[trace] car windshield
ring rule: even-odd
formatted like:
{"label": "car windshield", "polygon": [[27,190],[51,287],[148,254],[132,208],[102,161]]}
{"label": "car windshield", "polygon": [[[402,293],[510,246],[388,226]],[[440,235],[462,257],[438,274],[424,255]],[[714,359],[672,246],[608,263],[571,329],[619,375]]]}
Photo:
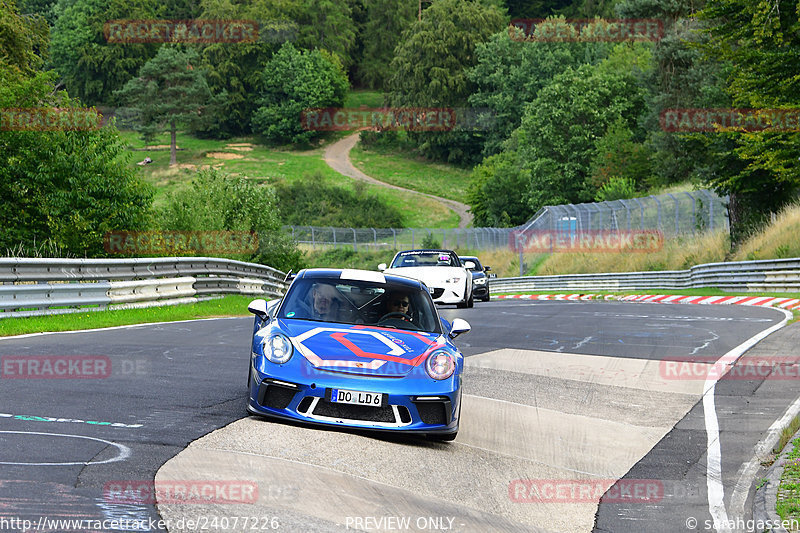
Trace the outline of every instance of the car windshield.
{"label": "car windshield", "polygon": [[400,252],[394,259],[390,268],[422,266],[446,266],[457,267],[461,266],[457,256],[451,252],[445,251],[410,251],[406,252]]}
{"label": "car windshield", "polygon": [[471,261],[475,264],[474,265],[470,270],[474,272],[483,272],[483,268],[482,266],[476,257],[463,257],[462,255],[461,259],[465,262],[467,261]]}
{"label": "car windshield", "polygon": [[442,333],[439,318],[429,294],[425,291],[402,284],[389,282],[383,283],[359,280],[348,280],[328,278],[303,278],[295,281],[286,295],[280,309],[279,318],[320,321],[360,325],[367,325],[436,333]]}

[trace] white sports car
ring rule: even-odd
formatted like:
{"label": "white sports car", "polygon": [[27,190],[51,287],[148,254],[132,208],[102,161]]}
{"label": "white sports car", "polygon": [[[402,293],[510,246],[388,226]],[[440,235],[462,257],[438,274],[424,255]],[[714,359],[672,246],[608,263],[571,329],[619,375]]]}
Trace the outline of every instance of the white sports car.
{"label": "white sports car", "polygon": [[380,264],[378,268],[388,274],[401,275],[422,281],[429,289],[435,303],[456,304],[459,308],[474,307],[472,274],[468,269],[475,265],[471,262],[463,263],[455,252],[448,250],[421,249],[397,252],[388,270],[386,264]]}

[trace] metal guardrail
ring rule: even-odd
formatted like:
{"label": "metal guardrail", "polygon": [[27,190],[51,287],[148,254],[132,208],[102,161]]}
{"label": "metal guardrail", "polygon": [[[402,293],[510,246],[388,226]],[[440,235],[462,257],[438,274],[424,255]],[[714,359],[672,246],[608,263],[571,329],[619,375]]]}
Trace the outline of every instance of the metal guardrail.
{"label": "metal guardrail", "polygon": [[694,266],[688,270],[617,273],[561,275],[545,276],[531,276],[508,278],[494,278],[489,281],[492,292],[555,290],[601,290],[606,291],[629,290],[677,290],[691,288],[716,288],[727,291],[756,292],[800,292],[800,258],[765,260],[705,264]]}
{"label": "metal guardrail", "polygon": [[182,257],[178,258],[92,259],[56,259],[0,258],[0,318],[42,315],[195,302],[200,297],[219,294],[241,294],[278,297],[286,290],[285,273],[267,266],[226,259],[202,257]]}

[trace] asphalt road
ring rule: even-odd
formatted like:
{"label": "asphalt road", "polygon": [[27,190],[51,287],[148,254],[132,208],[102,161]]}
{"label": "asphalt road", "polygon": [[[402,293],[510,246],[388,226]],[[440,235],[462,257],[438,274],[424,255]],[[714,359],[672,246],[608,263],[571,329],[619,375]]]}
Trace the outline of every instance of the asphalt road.
{"label": "asphalt road", "polygon": [[[0,340],[3,374],[0,379],[0,518],[159,518],[154,505],[113,503],[103,494],[111,482],[152,482],[159,468],[195,439],[245,416],[245,387],[252,319],[238,318],[143,326],[90,332],[52,334]],[[734,306],[629,304],[619,302],[477,302],[475,309],[439,308],[445,318],[467,318],[474,330],[459,340],[464,354],[482,362],[465,378],[465,392],[498,409],[512,404],[577,416],[589,408],[601,408],[606,420],[636,421],[632,428],[653,417],[655,425],[672,427],[668,417],[644,406],[660,395],[613,382],[616,400],[623,388],[633,401],[611,401],[600,377],[590,383],[574,377],[544,375],[539,369],[527,373],[498,368],[500,360],[486,354],[503,348],[623,359],[629,365],[664,359],[693,360],[698,357],[718,357],[783,317],[775,310]],[[680,482],[681,499],[666,498],[659,509],[625,508],[614,504],[599,506],[597,531],[687,531],[663,526],[663,517],[670,514],[680,517],[692,511],[701,525],[708,517],[703,466],[705,439],[702,416],[690,405],[684,418],[643,457],[637,458],[633,470],[617,471],[610,464],[608,475]],[[734,494],[739,466],[750,459],[752,446],[797,394],[790,381],[762,386],[744,381],[722,384],[718,392],[726,494]],[[84,379],[42,379],[42,366],[37,378],[19,363],[35,356],[70,356],[74,364],[93,364],[94,377],[84,371]],[[546,507],[535,511],[505,499],[497,517],[491,508],[470,517],[477,525],[493,518],[511,530],[521,523],[530,526],[553,512]],[[396,472],[384,478],[385,473],[366,466],[358,453],[349,464],[335,466],[381,477],[381,483],[412,491],[421,478]],[[369,440],[388,455],[416,457],[432,451],[420,441]],[[295,513],[284,530],[344,530],[340,524]],[[589,447],[576,454],[555,447],[548,451],[548,468],[563,469],[583,460]],[[477,429],[463,437],[464,447],[436,445],[434,452],[446,462],[451,450],[466,450],[466,443],[485,438]],[[236,423],[254,424],[255,428],[277,428],[291,442],[293,427],[252,418]],[[340,433],[301,429],[318,443],[341,438]],[[517,442],[513,454],[497,441],[484,449],[501,449],[503,457],[530,452]],[[479,466],[488,460],[475,450],[466,465],[493,475]],[[299,487],[280,485],[276,506],[287,494],[296,496]],[[682,406],[686,398],[665,394],[660,404]],[[417,489],[446,492],[449,487],[427,477],[427,488]],[[562,531],[566,522],[554,521],[547,529]],[[582,437],[587,447],[595,436],[590,430]],[[684,488],[698,487],[694,500]],[[610,453],[610,448],[594,448],[594,454]],[[510,461],[502,466],[510,472],[516,467]],[[654,526],[641,529],[643,519]],[[524,460],[543,462],[539,456]]]}

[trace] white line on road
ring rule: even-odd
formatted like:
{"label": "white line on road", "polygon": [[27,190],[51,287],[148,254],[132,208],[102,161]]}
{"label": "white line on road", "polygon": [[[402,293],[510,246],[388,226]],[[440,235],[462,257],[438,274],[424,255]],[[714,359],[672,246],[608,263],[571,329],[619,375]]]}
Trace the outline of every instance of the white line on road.
{"label": "white line on road", "polygon": [[715,528],[719,533],[730,533],[729,521],[724,501],[724,489],[722,479],[721,453],[718,418],[715,409],[715,389],[717,380],[724,375],[726,369],[749,349],[775,331],[783,327],[794,316],[791,312],[781,309],[776,309],[784,313],[784,319],[780,322],[752,337],[728,352],[715,362],[713,371],[709,372],[709,377],[706,381],[704,387],[703,401],[705,424],[707,435],[707,489],[709,510],[714,522]]}

